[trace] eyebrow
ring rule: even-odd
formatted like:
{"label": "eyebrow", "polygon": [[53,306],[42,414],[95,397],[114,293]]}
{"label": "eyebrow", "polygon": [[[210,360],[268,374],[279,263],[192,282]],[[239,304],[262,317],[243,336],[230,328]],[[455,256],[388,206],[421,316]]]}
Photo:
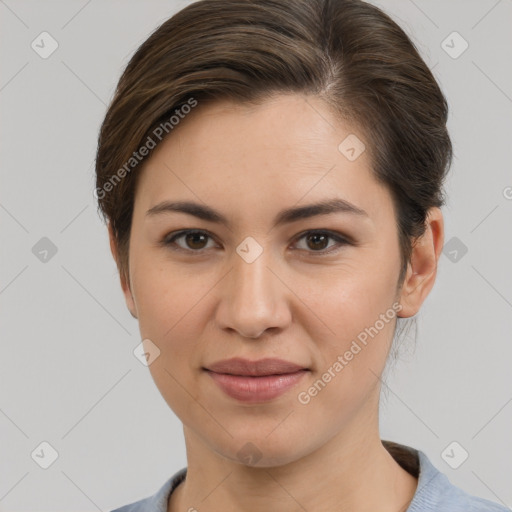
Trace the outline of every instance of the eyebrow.
{"label": "eyebrow", "polygon": [[[337,213],[346,213],[362,217],[369,217],[366,211],[356,206],[345,200],[338,198],[335,198],[299,207],[293,207],[285,209],[278,213],[274,220],[274,226],[278,226],[300,220],[316,216]],[[164,201],[152,207],[146,212],[146,216],[151,217],[166,213],[175,212],[185,213],[199,218],[204,220],[229,226],[229,222],[227,218],[219,212],[208,206],[193,202],[187,201]]]}

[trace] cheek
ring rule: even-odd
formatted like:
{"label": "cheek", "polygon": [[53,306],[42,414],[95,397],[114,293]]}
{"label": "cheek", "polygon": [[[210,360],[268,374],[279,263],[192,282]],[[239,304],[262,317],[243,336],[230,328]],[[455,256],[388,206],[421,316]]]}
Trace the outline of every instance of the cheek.
{"label": "cheek", "polygon": [[[310,332],[311,339],[315,341],[319,358],[317,372],[321,376],[330,369],[330,374],[324,376],[333,394],[326,393],[325,397],[336,401],[336,396],[345,396],[345,391],[360,389],[362,393],[375,383],[375,374],[380,375],[385,363],[393,337],[396,315],[394,289],[395,283],[394,279],[398,277],[398,266],[391,258],[387,261],[380,260],[380,265],[373,265],[374,256],[367,262],[361,260],[357,265],[353,265],[350,272],[331,273],[320,292],[308,294],[308,305],[318,316],[326,326],[321,337],[318,332]],[[337,360],[341,355],[342,361]]]}
{"label": "cheek", "polygon": [[349,421],[362,407],[366,407],[366,411],[371,411],[369,397],[378,398],[374,393],[385,365],[391,344],[396,320],[396,312],[389,299],[389,293],[379,293],[370,287],[365,292],[373,292],[372,297],[365,293],[357,294],[347,286],[343,292],[324,295],[323,301],[327,308],[323,310],[326,317],[326,323],[334,333],[330,332],[323,338],[315,337],[317,360],[315,371],[307,386],[302,386],[298,391],[303,393],[297,397],[300,404],[299,409],[304,411],[310,422],[314,423],[319,430],[325,429],[333,433]]}
{"label": "cheek", "polygon": [[201,295],[203,286],[199,286],[195,279],[181,269],[160,263],[148,254],[135,260],[133,286],[134,295],[137,305],[141,334],[149,338],[154,337],[165,343],[167,337],[173,338],[173,333],[181,328],[188,316],[193,316],[193,309]]}
{"label": "cheek", "polygon": [[137,305],[140,334],[143,339],[149,339],[156,344],[160,351],[159,361],[160,365],[181,380],[185,379],[191,368],[198,364],[198,342],[205,318],[204,304],[200,299],[206,295],[211,287],[202,280],[200,284],[191,276],[152,265],[148,262],[144,267],[144,272],[139,273],[133,284],[134,293]]}
{"label": "cheek", "polygon": [[207,294],[208,288],[203,284],[199,284],[191,277],[179,272],[160,269],[147,263],[144,273],[140,273],[134,283],[134,292],[137,302],[140,336],[144,339],[149,339],[160,349],[160,354],[149,367],[151,375],[162,396],[172,410],[181,418],[187,418],[190,413],[191,404],[195,404],[198,397],[194,381],[200,361],[199,343],[204,313],[201,297]]}
{"label": "cheek", "polygon": [[388,267],[384,264],[376,265],[370,260],[367,266],[362,260],[357,266],[353,265],[348,273],[345,268],[339,272],[333,271],[327,276],[323,285],[317,287],[316,291],[308,290],[307,297],[307,303],[311,310],[321,318],[329,329],[325,329],[333,339],[345,339],[355,336],[360,331],[376,322],[392,305],[395,299],[395,287],[398,276],[398,265]]}

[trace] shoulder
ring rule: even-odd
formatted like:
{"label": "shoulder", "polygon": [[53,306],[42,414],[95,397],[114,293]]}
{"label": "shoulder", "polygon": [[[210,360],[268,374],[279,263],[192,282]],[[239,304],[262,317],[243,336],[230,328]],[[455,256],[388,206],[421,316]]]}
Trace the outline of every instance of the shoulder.
{"label": "shoulder", "polygon": [[186,473],[186,468],[183,468],[176,473],[165,482],[153,495],[120,507],[113,510],[110,512],[167,512],[168,501],[171,494],[177,486],[180,483],[185,479]]}
{"label": "shoulder", "polygon": [[470,499],[468,511],[471,512],[510,512],[510,508],[503,506],[485,499],[473,496],[469,496]]}
{"label": "shoulder", "polygon": [[450,482],[446,475],[440,472],[431,462],[425,453],[419,450],[413,450],[418,453],[419,465],[418,487],[407,512],[510,512],[510,509],[502,505],[470,494]]}
{"label": "shoulder", "polygon": [[151,496],[132,503],[120,507],[112,510],[111,512],[140,512],[150,510],[151,500]]}
{"label": "shoulder", "polygon": [[[446,476],[441,474],[439,478],[432,486],[433,491],[430,495],[431,499],[430,508],[425,508],[425,511],[435,510],[441,512],[510,512],[509,508],[489,500],[472,495],[462,489],[457,487],[450,483]],[[418,507],[417,512],[424,511]],[[416,509],[412,509],[411,512],[416,512]]]}

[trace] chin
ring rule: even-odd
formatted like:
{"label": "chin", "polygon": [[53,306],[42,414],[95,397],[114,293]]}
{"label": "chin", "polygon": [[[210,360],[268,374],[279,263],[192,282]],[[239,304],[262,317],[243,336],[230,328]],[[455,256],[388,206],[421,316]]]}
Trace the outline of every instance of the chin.
{"label": "chin", "polygon": [[[228,446],[223,446],[216,449],[217,453],[230,460],[238,463],[244,466],[258,468],[266,468],[282,466],[294,462],[304,455],[304,443],[296,439],[284,430],[282,437],[275,436],[272,440],[273,433],[268,436],[268,432],[251,438],[246,434],[243,438],[237,437],[230,439]],[[301,448],[300,453],[297,448],[299,445]]]}

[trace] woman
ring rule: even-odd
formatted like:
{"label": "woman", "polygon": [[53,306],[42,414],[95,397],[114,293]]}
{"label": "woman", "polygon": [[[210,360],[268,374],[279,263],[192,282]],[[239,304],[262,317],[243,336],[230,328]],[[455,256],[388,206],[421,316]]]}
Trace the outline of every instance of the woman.
{"label": "woman", "polygon": [[183,423],[188,463],[152,496],[121,508],[117,512],[140,511],[296,510],[319,511],[502,511],[507,509],[455,488],[418,449],[380,440],[378,414],[381,380],[391,349],[398,318],[414,317],[434,285],[443,239],[443,181],[451,163],[452,149],[446,126],[448,107],[438,84],[406,34],[380,9],[359,0],[205,0],[189,5],[158,28],[137,51],[123,73],[101,129],[96,163],[98,203],[108,225],[112,252],[117,263],[127,306],[139,323],[147,365],[163,397]]}

